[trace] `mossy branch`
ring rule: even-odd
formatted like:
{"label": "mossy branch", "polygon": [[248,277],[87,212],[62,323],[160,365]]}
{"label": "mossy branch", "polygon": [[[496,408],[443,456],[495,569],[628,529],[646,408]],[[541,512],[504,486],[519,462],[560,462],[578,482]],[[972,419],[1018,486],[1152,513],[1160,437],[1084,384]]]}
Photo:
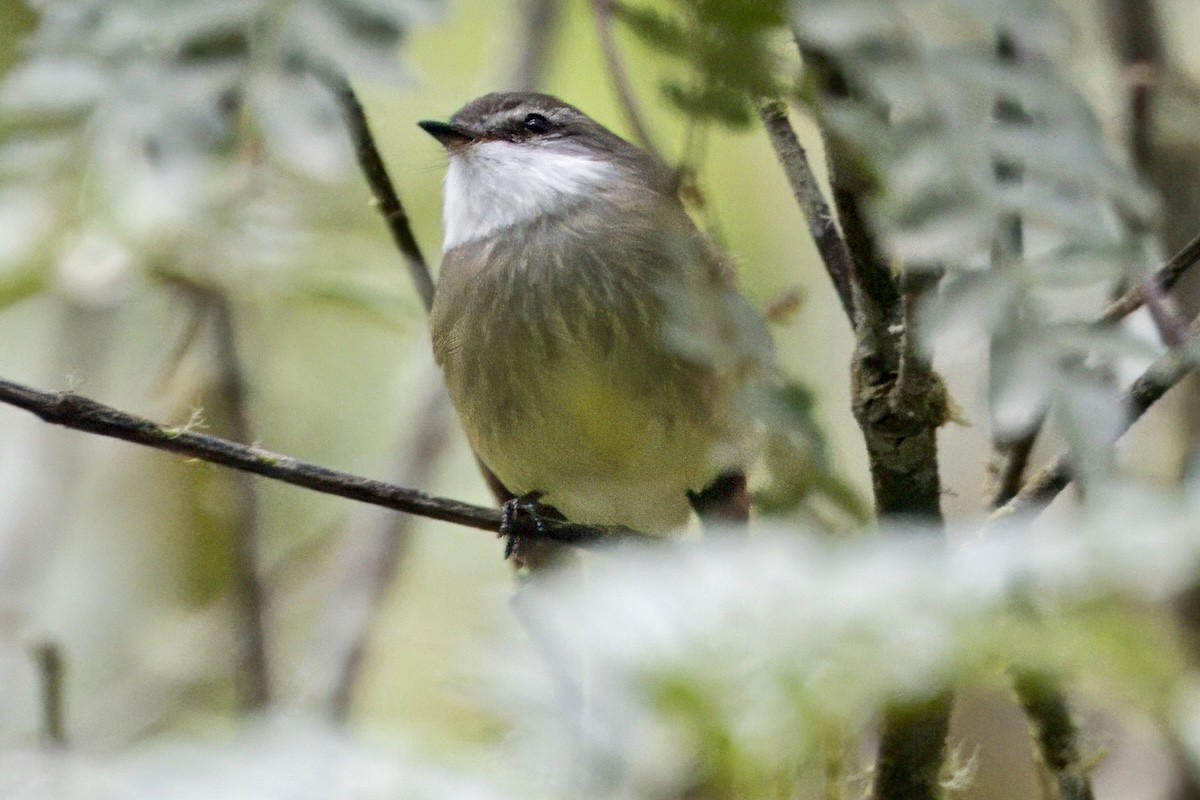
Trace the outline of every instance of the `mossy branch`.
{"label": "mossy branch", "polygon": [[[819,219],[827,205],[820,197],[806,159],[797,157],[778,107],[759,111],[784,168],[855,330],[856,346],[852,359],[852,407],[866,443],[878,518],[912,518],[936,525],[942,522],[940,479],[938,469],[937,430],[949,417],[949,403],[943,383],[916,344],[918,337],[916,308],[922,297],[937,285],[940,274],[919,264],[901,274],[892,267],[867,220],[866,206],[872,187],[861,176],[853,146],[827,131],[826,142],[834,201],[842,233],[831,248],[832,221]],[[894,704],[884,711],[873,791],[876,800],[936,800],[941,794],[939,778],[947,754],[946,737],[954,696],[944,693],[921,703]],[[819,94],[818,107],[851,99],[856,91],[831,58],[804,45],[797,36],[803,59]],[[826,258],[836,250],[850,254],[846,266]]]}

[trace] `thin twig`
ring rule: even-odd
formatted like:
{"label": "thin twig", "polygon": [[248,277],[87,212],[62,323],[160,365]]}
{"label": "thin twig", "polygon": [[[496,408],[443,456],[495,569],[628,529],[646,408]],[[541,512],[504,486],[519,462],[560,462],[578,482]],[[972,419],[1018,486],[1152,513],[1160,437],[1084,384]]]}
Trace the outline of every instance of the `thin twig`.
{"label": "thin twig", "polygon": [[[1153,405],[1193,369],[1193,361],[1175,350],[1158,357],[1130,386],[1123,395],[1123,404],[1127,411],[1119,433],[1123,434]],[[1066,453],[1062,453],[1049,462],[1030,478],[1017,495],[991,515],[993,520],[1046,505],[1073,480]],[[1200,317],[1189,325],[1188,346],[1195,344],[1200,334]]]}
{"label": "thin twig", "polygon": [[1162,69],[1164,58],[1163,40],[1155,4],[1139,0],[1107,0],[1109,29],[1128,82],[1127,110],[1129,147],[1135,168],[1142,177],[1148,177],[1154,161],[1154,137],[1153,110],[1158,77]]}
{"label": "thin twig", "polygon": [[431,307],[434,293],[434,283],[427,263],[412,231],[408,217],[376,145],[363,108],[347,79],[330,70],[312,66],[311,70],[333,93],[342,111],[359,164],[368,183],[378,209],[387,224],[397,247],[405,259],[412,279],[427,312]]}
{"label": "thin twig", "polygon": [[[861,157],[854,146],[827,126],[824,132],[833,204],[840,222],[843,238],[851,255],[853,267],[851,285],[856,315],[855,326],[860,352],[856,358],[870,357],[883,359],[885,370],[897,367],[899,338],[893,332],[902,319],[900,288],[896,275],[868,220],[867,197],[872,189],[872,182],[863,176],[860,165]],[[795,30],[793,36],[805,65],[820,88],[822,103],[838,104],[853,100],[858,92],[845,73],[828,53],[805,45],[805,39]]]}
{"label": "thin twig", "polygon": [[[1043,773],[1042,785],[1045,800],[1092,800],[1091,782],[1082,763],[1076,729],[1067,696],[1055,677],[1042,671],[1023,669],[1016,671],[1013,682],[1014,690],[1028,719],[1033,736],[1035,754]],[[1042,422],[1040,418],[1025,435],[1014,441],[1003,441],[993,433],[994,463],[1001,465],[996,471],[997,485],[992,497],[992,509],[1007,502],[1019,489]],[[1001,215],[992,250],[992,268],[1000,272],[1012,270],[1024,258],[1025,244],[1024,220],[1019,212]],[[1015,98],[1000,96],[995,103],[993,115],[997,127],[1026,127],[1032,122],[1023,105]],[[1008,30],[997,35],[996,56],[999,63],[1017,67],[1026,59],[1019,40]],[[992,167],[997,184],[1010,188],[1024,181],[1024,169],[1020,163],[997,158]],[[1002,344],[998,335],[991,338],[993,364]]]}
{"label": "thin twig", "polygon": [[764,101],[758,105],[758,113],[807,223],[810,233],[845,312],[852,324],[855,318],[851,284],[853,273],[853,262],[846,244],[838,229],[834,213],[822,195],[804,149],[788,120],[786,106],[782,101]]}
{"label": "thin twig", "polygon": [[1027,432],[1015,439],[1003,441],[996,439],[992,440],[995,453],[989,468],[993,482],[992,491],[988,507],[993,510],[1005,504],[1020,491],[1037,439],[1044,424],[1045,416],[1044,411],[1033,423]]}
{"label": "thin twig", "polygon": [[[1111,325],[1125,318],[1146,304],[1148,286],[1157,287],[1160,293],[1167,293],[1188,270],[1200,261],[1200,235],[1197,235],[1152,275],[1128,289],[1125,293],[1108,305],[1095,324],[1100,325]],[[993,508],[1003,507],[1017,495],[1021,488],[1021,483],[1028,460],[1044,422],[1044,415],[1022,437],[1007,444],[994,461],[993,470],[996,476],[996,487],[991,504]]]}
{"label": "thin twig", "polygon": [[1083,757],[1078,745],[1078,731],[1065,695],[1055,680],[1045,674],[1037,672],[1023,672],[1016,677],[1014,684],[1020,703],[1030,721],[1032,732],[1038,744],[1037,750],[1039,761],[1052,778],[1053,794],[1047,793],[1047,800],[1092,800],[1094,795]]}
{"label": "thin twig", "polygon": [[665,163],[661,150],[654,143],[634,95],[624,63],[620,55],[613,28],[612,0],[592,0],[593,15],[600,45],[607,69],[620,107],[632,134],[637,143],[644,149],[652,153]]}
{"label": "thin twig", "polygon": [[1182,347],[1188,336],[1187,322],[1176,300],[1162,291],[1152,276],[1148,276],[1141,281],[1146,307],[1163,342],[1171,349]]}
{"label": "thin twig", "polygon": [[[179,428],[164,426],[72,393],[43,391],[0,378],[0,403],[22,408],[49,423],[183,455],[317,491],[480,530],[499,532],[501,517],[499,510],[431,496],[422,492],[335,470],[253,446],[249,446]],[[513,525],[515,535],[532,539],[547,539],[579,546],[617,540],[655,541],[655,538],[625,528],[591,526],[550,519],[533,520],[519,514]]]}
{"label": "thin twig", "polygon": [[[1150,278],[1162,293],[1168,292],[1188,270],[1200,261],[1200,233],[1194,238],[1153,274]],[[1127,291],[1120,297],[1108,305],[1098,320],[1099,324],[1109,324],[1119,321],[1143,306],[1146,301],[1144,285],[1140,283]]]}
{"label": "thin twig", "polygon": [[[243,711],[257,711],[269,705],[271,694],[265,616],[266,593],[259,568],[260,526],[257,493],[248,473],[236,473],[236,492],[233,500],[236,510],[231,539],[231,559],[233,594],[243,633],[239,684],[239,705]],[[229,298],[221,292],[207,292],[203,298],[211,315],[219,375],[217,389],[221,405],[227,417],[231,439],[244,443],[253,441],[247,404],[247,392],[243,369],[238,352]]]}
{"label": "thin twig", "polygon": [[46,742],[54,746],[62,746],[66,744],[64,700],[64,661],[61,648],[54,642],[44,641],[34,645],[33,653],[41,683],[42,715],[42,731]]}

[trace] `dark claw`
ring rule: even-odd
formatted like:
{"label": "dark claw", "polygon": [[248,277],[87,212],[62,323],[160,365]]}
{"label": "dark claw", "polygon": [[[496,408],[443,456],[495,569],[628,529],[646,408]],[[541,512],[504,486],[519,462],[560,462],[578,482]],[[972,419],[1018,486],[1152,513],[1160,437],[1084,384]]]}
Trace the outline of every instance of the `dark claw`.
{"label": "dark claw", "polygon": [[498,533],[499,537],[511,537],[513,534],[513,528],[518,510],[518,498],[514,497],[504,502],[501,507],[501,521]]}
{"label": "dark claw", "polygon": [[541,514],[541,507],[538,501],[545,494],[539,490],[509,499],[501,506],[501,523],[498,535],[506,538],[504,559],[522,556],[529,546],[515,530],[517,520],[523,513],[530,517],[539,536],[546,534]]}

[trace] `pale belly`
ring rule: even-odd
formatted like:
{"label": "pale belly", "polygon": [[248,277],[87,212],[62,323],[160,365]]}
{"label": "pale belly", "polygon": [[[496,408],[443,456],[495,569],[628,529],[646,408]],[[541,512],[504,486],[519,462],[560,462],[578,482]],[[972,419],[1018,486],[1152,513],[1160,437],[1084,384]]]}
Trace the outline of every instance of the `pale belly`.
{"label": "pale belly", "polygon": [[695,390],[695,386],[645,385],[629,380],[618,366],[576,364],[573,368],[558,370],[554,378],[517,400],[515,414],[511,397],[504,409],[457,381],[450,380],[457,407],[470,410],[463,417],[467,434],[478,454],[510,491],[520,495],[536,491],[544,493],[543,502],[560,510],[570,520],[592,524],[624,525],[649,533],[662,533],[686,524],[689,512],[687,492],[705,487],[719,472],[712,458],[716,427],[673,399]]}

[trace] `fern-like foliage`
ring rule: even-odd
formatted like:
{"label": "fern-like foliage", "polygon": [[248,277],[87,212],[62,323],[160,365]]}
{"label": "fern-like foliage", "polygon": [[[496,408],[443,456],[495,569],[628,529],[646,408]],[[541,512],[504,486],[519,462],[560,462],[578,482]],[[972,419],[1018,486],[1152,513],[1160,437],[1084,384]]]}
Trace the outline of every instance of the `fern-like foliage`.
{"label": "fern-like foliage", "polygon": [[864,165],[880,177],[875,209],[890,252],[907,267],[935,266],[959,270],[985,267],[981,256],[998,236],[998,220],[1018,214],[1027,226],[1058,235],[1057,248],[1041,257],[1050,263],[1083,247],[1122,244],[1130,227],[1148,227],[1156,210],[1154,200],[1125,168],[1116,163],[1089,106],[1062,73],[1067,34],[1047,3],[1031,0],[1015,3],[944,0],[935,3],[813,0],[796,0],[791,9],[797,37],[808,54],[831,61],[848,87],[845,100],[824,99],[820,112],[836,132],[858,145]]}
{"label": "fern-like foliage", "polygon": [[[993,428],[1001,439],[1029,431],[1053,405],[1085,476],[1110,473],[1112,444],[1124,413],[1109,376],[1122,366],[1148,364],[1156,343],[1090,326],[1116,283],[1139,279],[1162,258],[1152,236],[1157,216],[1156,199],[1129,169],[1071,78],[1071,31],[1049,0],[796,0],[760,3],[678,2],[665,8],[619,3],[617,14],[649,44],[685,63],[688,79],[667,84],[667,96],[688,115],[738,127],[753,117],[753,103],[763,96],[787,96],[806,106],[841,147],[840,180],[862,194],[878,246],[896,269],[946,273],[929,330],[953,341],[982,336],[992,342],[990,404]],[[785,51],[799,45],[804,73],[798,82]]]}
{"label": "fern-like foliage", "polygon": [[83,299],[102,303],[120,294],[120,287],[154,269],[192,271],[219,264],[287,261],[286,247],[296,235],[306,184],[341,178],[353,162],[338,111],[328,91],[310,73],[313,65],[357,76],[396,81],[404,77],[397,50],[411,26],[437,12],[438,0],[199,0],[185,3],[168,0],[52,1],[37,4],[38,24],[0,90],[0,229],[15,240],[0,266],[10,288],[0,299],[17,299],[35,274]]}
{"label": "fern-like foliage", "polygon": [[824,72],[824,84],[836,83],[840,91],[813,97],[814,108],[831,133],[853,149],[881,245],[899,268],[946,270],[940,318],[956,336],[981,333],[992,337],[992,409],[994,426],[1001,436],[1019,434],[1039,420],[1052,400],[1060,401],[1062,427],[1076,451],[1077,462],[1103,472],[1122,411],[1105,378],[1116,355],[1139,350],[1138,342],[1087,329],[1112,286],[1121,278],[1138,279],[1157,259],[1149,236],[1156,214],[1155,199],[1117,158],[1090,108],[1067,76],[1068,32],[1050,4],[1041,0],[1007,3],[960,0],[909,2],[792,0],[792,28],[809,64]]}
{"label": "fern-like foliage", "polygon": [[[788,529],[758,537],[734,537],[656,552],[629,553],[599,566],[586,589],[566,579],[530,592],[523,607],[538,635],[537,649],[523,649],[510,669],[495,670],[500,659],[487,660],[514,712],[519,763],[535,765],[556,781],[558,793],[601,798],[639,798],[690,795],[716,798],[858,796],[853,790],[821,784],[822,778],[839,783],[860,769],[852,750],[886,702],[924,697],[950,686],[1003,687],[1009,667],[1076,681],[1097,704],[1138,709],[1169,730],[1194,711],[1174,716],[1192,684],[1170,623],[1148,605],[1192,585],[1200,555],[1189,517],[1196,501],[1116,492],[1073,523],[1044,528],[961,532],[970,543],[950,552],[939,531],[923,537],[910,530],[835,545]],[[577,695],[544,676],[568,675],[575,653],[586,659],[588,701],[582,710]],[[836,762],[847,771],[829,773]]]}
{"label": "fern-like foliage", "polygon": [[666,80],[663,89],[668,99],[686,114],[737,127],[747,126],[754,118],[754,98],[761,96],[776,96],[787,88],[788,82],[780,76],[782,60],[772,44],[787,22],[783,0],[675,0],[670,11],[646,5],[621,2],[613,3],[613,14],[652,47],[678,58],[687,68],[689,78]]}

